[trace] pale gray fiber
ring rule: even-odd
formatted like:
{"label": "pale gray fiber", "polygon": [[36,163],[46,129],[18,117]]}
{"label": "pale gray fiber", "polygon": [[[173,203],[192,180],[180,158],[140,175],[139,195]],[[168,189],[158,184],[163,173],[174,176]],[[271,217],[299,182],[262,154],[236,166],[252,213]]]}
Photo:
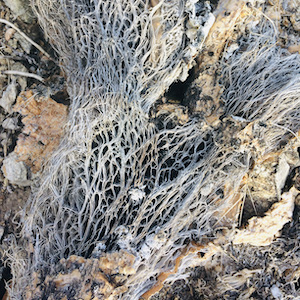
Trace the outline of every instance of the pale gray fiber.
{"label": "pale gray fiber", "polygon": [[[97,256],[101,251],[112,252],[123,248],[136,256],[136,274],[129,277],[124,284],[128,289],[121,299],[137,299],[156,282],[158,274],[171,269],[181,250],[191,241],[199,241],[203,235],[210,233],[214,212],[226,204],[226,196],[216,204],[222,195],[225,183],[234,189],[238,187],[249,167],[252,149],[244,149],[216,140],[218,128],[210,128],[195,118],[183,126],[175,125],[171,117],[163,118],[158,126],[149,117],[149,109],[174,81],[185,79],[213,21],[209,2],[190,0],[163,0],[152,6],[155,1],[133,0],[33,0],[32,4],[43,28],[58,53],[68,81],[68,90],[72,101],[65,136],[59,148],[47,166],[32,196],[23,219],[23,237],[31,240],[35,248],[21,264],[19,248],[15,248],[12,261],[12,271],[16,279],[10,291],[11,299],[20,299],[31,273],[43,269],[55,275],[57,261],[72,254],[88,257]],[[269,146],[268,150],[274,150],[282,137],[299,129],[299,55],[289,55],[277,46],[269,46],[275,34],[271,27],[258,29],[260,34],[248,34],[244,53],[237,52],[224,72],[223,83],[227,85],[223,96],[227,118],[234,116],[267,124],[261,133]]]}

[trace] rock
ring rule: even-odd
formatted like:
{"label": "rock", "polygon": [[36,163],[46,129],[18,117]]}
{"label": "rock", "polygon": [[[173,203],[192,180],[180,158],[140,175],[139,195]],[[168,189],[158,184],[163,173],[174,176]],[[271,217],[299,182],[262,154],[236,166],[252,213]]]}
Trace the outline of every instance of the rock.
{"label": "rock", "polygon": [[295,15],[291,15],[290,20],[292,24],[294,30],[296,31],[300,31],[300,20],[297,19]]}
{"label": "rock", "polygon": [[279,12],[277,6],[268,6],[265,13],[266,13],[266,14],[271,20],[276,21],[280,21],[281,17],[281,15],[280,10]]}
{"label": "rock", "polygon": [[11,11],[16,18],[20,17],[25,23],[31,23],[33,22],[35,18],[30,5],[30,0],[4,0],[4,2],[6,5]]}
{"label": "rock", "polygon": [[[5,58],[0,58],[0,72],[8,70],[8,66],[11,66],[14,62],[13,60]],[[7,80],[7,76],[0,76],[0,97],[2,97],[3,93],[7,87],[8,85]],[[1,105],[2,100],[0,98],[0,107]]]}
{"label": "rock", "polygon": [[58,146],[63,133],[63,129],[67,119],[67,106],[60,104],[49,98],[35,96],[32,91],[21,92],[17,99],[17,102],[14,107],[14,111],[21,113],[24,116],[21,122],[25,125],[22,132],[18,138],[17,144],[14,151],[18,157],[19,160],[24,162],[30,169],[33,173],[37,173],[41,168],[44,163]]}
{"label": "rock", "polygon": [[2,132],[1,131],[0,136],[1,145],[3,145],[3,141],[7,138],[7,133],[6,132]]}
{"label": "rock", "polygon": [[297,53],[297,51],[300,55],[300,44],[296,45],[292,45],[288,47],[288,51],[291,53]]}
{"label": "rock", "polygon": [[31,48],[32,48],[32,44],[24,38],[18,33],[15,33],[15,37],[18,41],[22,49],[28,54],[30,54]]}
{"label": "rock", "polygon": [[9,147],[12,143],[12,138],[11,140],[12,135],[8,134],[6,133],[8,132],[3,132],[3,138],[1,139],[2,134],[0,137],[0,139],[1,143],[3,151],[4,157],[6,157],[8,152]]}
{"label": "rock", "polygon": [[189,120],[187,109],[185,109],[185,107],[175,104],[167,103],[162,104],[158,105],[157,110],[155,117],[157,118],[161,115],[167,114],[170,117],[176,118],[174,119],[178,121],[178,123],[182,125],[188,122]]}
{"label": "rock", "polygon": [[279,288],[275,285],[273,285],[270,290],[272,294],[272,296],[276,299],[283,299],[283,297],[282,293]]}
{"label": "rock", "polygon": [[5,129],[11,130],[15,130],[19,128],[18,123],[18,122],[17,118],[7,118],[3,121],[2,126]]}
{"label": "rock", "polygon": [[[22,76],[16,76],[12,75],[11,78],[17,82],[20,86],[22,91],[24,91],[27,87],[27,78]],[[24,65],[19,62],[14,62],[16,63],[12,64],[10,69],[12,70],[24,72],[28,72],[28,71]]]}
{"label": "rock", "polygon": [[12,111],[12,106],[16,99],[17,93],[17,89],[15,81],[14,81],[8,85],[6,89],[3,93],[2,97],[0,101],[0,106],[4,108],[6,112],[11,113]]}
{"label": "rock", "polygon": [[16,31],[15,29],[11,28],[10,28],[6,30],[5,35],[5,40],[8,41],[12,38]]}
{"label": "rock", "polygon": [[4,232],[5,231],[4,227],[0,225],[0,239],[2,239]]}
{"label": "rock", "polygon": [[15,38],[11,38],[7,43],[8,46],[12,49],[18,50],[16,49],[19,47],[18,42],[19,41]]}
{"label": "rock", "polygon": [[275,176],[275,182],[277,190],[278,195],[281,195],[281,191],[284,186],[290,170],[290,167],[284,155],[282,155],[281,157],[280,155],[279,162],[277,168],[277,170]]}
{"label": "rock", "polygon": [[224,54],[224,58],[228,60],[237,49],[239,49],[239,45],[237,43],[233,43],[226,49],[226,53]]}
{"label": "rock", "polygon": [[4,159],[2,169],[4,175],[12,184],[16,184],[22,186],[27,186],[31,184],[31,182],[28,178],[27,170],[25,165],[23,161],[18,161],[17,155],[15,153],[11,153],[9,156]]}

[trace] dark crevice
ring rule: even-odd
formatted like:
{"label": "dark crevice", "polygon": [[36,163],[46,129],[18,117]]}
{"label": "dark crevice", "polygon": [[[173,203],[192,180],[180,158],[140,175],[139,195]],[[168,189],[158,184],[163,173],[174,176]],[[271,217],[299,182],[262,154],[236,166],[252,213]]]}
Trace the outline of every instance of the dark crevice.
{"label": "dark crevice", "polygon": [[51,98],[52,99],[58,103],[59,103],[69,106],[70,104],[70,98],[66,90],[64,89],[65,90],[61,90],[54,94],[53,94],[50,96]]}
{"label": "dark crevice", "polygon": [[185,96],[186,93],[188,89],[191,84],[195,79],[197,74],[196,69],[196,67],[192,67],[194,68],[190,69],[188,74],[189,74],[187,78],[184,82],[180,81],[175,82],[172,84],[171,85],[168,90],[165,94],[165,98],[168,100],[172,100],[178,102],[183,103]]}
{"label": "dark crevice", "polygon": [[210,4],[212,8],[212,10],[216,10],[215,9],[217,6],[219,2],[219,0],[211,0],[210,3]]}
{"label": "dark crevice", "polygon": [[3,299],[5,295],[6,291],[6,287],[5,286],[6,282],[12,279],[11,270],[9,267],[2,267],[1,273],[1,277],[2,277],[0,281],[0,299]]}

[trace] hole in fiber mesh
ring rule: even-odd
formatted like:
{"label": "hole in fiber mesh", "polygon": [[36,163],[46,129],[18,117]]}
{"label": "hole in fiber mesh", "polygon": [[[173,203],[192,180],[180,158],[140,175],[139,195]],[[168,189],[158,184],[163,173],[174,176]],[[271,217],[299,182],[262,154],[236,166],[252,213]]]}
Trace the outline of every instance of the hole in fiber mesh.
{"label": "hole in fiber mesh", "polygon": [[196,152],[199,152],[205,149],[206,146],[204,142],[203,142],[199,144],[196,149]]}
{"label": "hole in fiber mesh", "polygon": [[184,98],[184,96],[190,85],[194,80],[196,77],[196,68],[194,67],[189,71],[187,79],[183,82],[179,81],[172,83],[168,90],[165,94],[165,96],[167,99],[183,102]]}

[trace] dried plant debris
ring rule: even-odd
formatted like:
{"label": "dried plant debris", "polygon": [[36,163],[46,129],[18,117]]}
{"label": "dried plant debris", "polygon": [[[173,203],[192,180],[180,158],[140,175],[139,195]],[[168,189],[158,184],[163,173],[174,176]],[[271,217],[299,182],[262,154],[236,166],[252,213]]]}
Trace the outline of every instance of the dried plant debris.
{"label": "dried plant debris", "polygon": [[50,299],[83,299],[87,300],[106,299],[113,299],[126,292],[126,286],[123,286],[123,283],[128,276],[133,274],[137,271],[133,268],[135,260],[134,255],[121,251],[111,254],[104,254],[98,258],[85,259],[85,258],[73,255],[66,259],[61,259],[58,265],[59,269],[58,274],[54,276],[50,276],[46,274],[34,273],[32,283],[26,288],[24,299],[32,300],[36,300],[45,298]]}
{"label": "dried plant debris", "polygon": [[[299,295],[300,269],[299,263],[300,255],[300,247],[299,243],[300,233],[300,206],[297,204],[294,211],[292,221],[283,227],[280,238],[274,241],[268,246],[235,245],[229,242],[228,231],[219,232],[216,236],[213,245],[213,249],[217,250],[210,259],[203,262],[198,262],[198,267],[186,270],[182,275],[182,279],[166,284],[162,290],[150,298],[153,300],[170,299],[216,299],[296,299]],[[206,251],[209,253],[211,248],[210,243],[199,252],[199,256],[203,256]]]}
{"label": "dried plant debris", "polygon": [[[55,96],[64,89],[63,84],[54,86],[45,81],[51,77],[57,82],[58,77],[63,78],[60,73],[59,69],[55,64],[50,56],[41,46],[53,53],[50,47],[43,39],[38,40],[42,46],[33,41],[41,36],[41,32],[37,24],[37,20],[31,9],[30,1],[22,0],[13,0],[11,1],[0,1],[1,8],[0,25],[0,29],[2,33],[0,40],[1,47],[0,56],[0,69],[1,73],[0,78],[0,118],[1,122],[0,131],[1,140],[0,151],[1,159],[0,164],[0,168],[6,173],[6,177],[4,186],[8,186],[7,177],[12,184],[31,185],[32,174],[36,173],[40,166],[30,169],[34,166],[25,159],[24,155],[20,158],[19,154],[13,153],[18,137],[22,130],[21,113],[13,109],[13,107],[21,91],[34,89],[47,98],[51,95]],[[38,165],[45,161],[47,155],[41,155],[38,159],[34,158]],[[27,138],[27,151],[35,150],[37,146],[32,147],[30,150],[31,144]],[[24,139],[24,135],[19,136],[19,145]],[[39,156],[41,152],[32,155]],[[1,166],[4,160],[6,166]],[[52,142],[54,146],[58,142]],[[48,149],[48,153],[50,153],[50,149],[47,145]]]}
{"label": "dried plant debris", "polygon": [[[190,299],[234,299],[295,297],[299,291],[299,230],[297,172],[299,166],[300,94],[300,54],[287,50],[297,39],[297,10],[291,2],[251,1],[192,1],[188,0],[154,1],[56,1],[32,0],[32,7],[47,36],[57,51],[66,77],[71,103],[63,139],[38,179],[28,205],[22,213],[20,240],[5,251],[14,276],[8,289],[11,299],[48,297],[122,299],[167,297],[174,282],[173,294],[188,300],[178,289],[183,283],[176,280],[191,278]],[[58,123],[51,123],[52,128],[44,133],[34,129],[43,128],[39,118],[49,101],[39,101],[31,94],[24,93],[15,106],[24,116],[25,132],[30,140],[18,142],[15,152],[34,170],[44,163],[32,157],[54,149],[46,140],[52,131],[61,133]],[[21,147],[30,144],[33,137],[47,148],[38,147],[31,153]],[[173,99],[174,84],[184,80],[182,96]],[[284,29],[288,21],[293,25],[289,32]],[[55,116],[63,108],[55,105]],[[92,285],[91,273],[98,281]],[[165,281],[168,285],[159,292]]]}

